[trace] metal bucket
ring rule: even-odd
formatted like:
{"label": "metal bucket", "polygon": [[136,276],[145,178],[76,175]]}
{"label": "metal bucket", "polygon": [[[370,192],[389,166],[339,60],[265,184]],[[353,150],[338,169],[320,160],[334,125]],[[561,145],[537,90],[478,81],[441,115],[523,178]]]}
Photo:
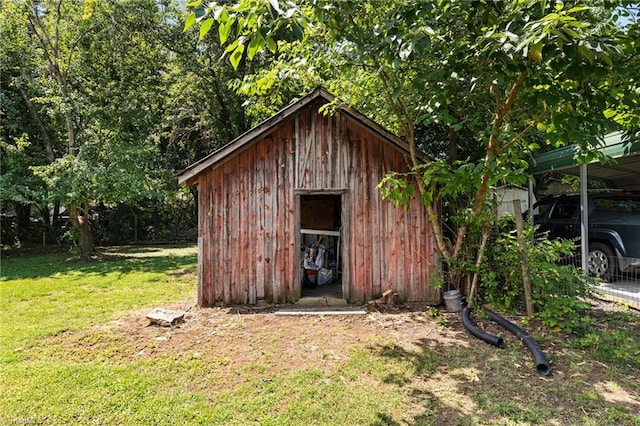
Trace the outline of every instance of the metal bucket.
{"label": "metal bucket", "polygon": [[445,303],[446,309],[447,307],[448,312],[459,312],[462,308],[462,298],[461,294],[459,290],[450,290],[444,292],[443,295]]}

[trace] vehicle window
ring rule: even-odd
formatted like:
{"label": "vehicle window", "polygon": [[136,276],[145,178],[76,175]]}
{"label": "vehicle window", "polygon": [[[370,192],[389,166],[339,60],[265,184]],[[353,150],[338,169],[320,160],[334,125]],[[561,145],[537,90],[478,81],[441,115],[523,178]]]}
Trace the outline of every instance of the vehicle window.
{"label": "vehicle window", "polygon": [[538,224],[539,223],[543,222],[548,216],[552,203],[548,202],[542,202],[538,204],[533,208],[534,219],[534,223]]}
{"label": "vehicle window", "polygon": [[572,219],[577,218],[579,207],[577,203],[573,202],[561,202],[563,201],[557,203],[550,216],[551,219]]}
{"label": "vehicle window", "polygon": [[596,207],[596,210],[604,212],[631,213],[640,214],[640,200],[634,199],[608,199],[602,198],[600,199],[594,199],[593,201]]}

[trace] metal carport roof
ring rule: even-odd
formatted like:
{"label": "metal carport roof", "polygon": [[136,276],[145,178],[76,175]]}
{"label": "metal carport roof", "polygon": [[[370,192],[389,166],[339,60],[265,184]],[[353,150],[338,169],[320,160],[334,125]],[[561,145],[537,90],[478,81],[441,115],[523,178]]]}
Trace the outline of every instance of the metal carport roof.
{"label": "metal carport roof", "polygon": [[[588,177],[602,180],[608,183],[611,187],[629,190],[640,190],[640,133],[636,133],[633,138],[626,138],[622,132],[616,132],[603,137],[603,144],[593,150],[597,149],[613,160],[605,165],[596,160],[588,164]],[[579,148],[574,144],[535,156],[530,163],[529,172],[533,175],[538,175],[543,173],[556,172],[580,176],[580,167],[578,163]]]}

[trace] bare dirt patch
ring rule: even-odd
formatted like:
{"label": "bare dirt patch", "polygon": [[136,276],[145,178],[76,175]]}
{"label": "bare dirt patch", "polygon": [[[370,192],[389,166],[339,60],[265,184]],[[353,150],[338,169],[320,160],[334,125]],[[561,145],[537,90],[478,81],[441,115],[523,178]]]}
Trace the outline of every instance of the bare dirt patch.
{"label": "bare dirt patch", "polygon": [[[367,308],[368,314],[357,316],[279,316],[275,314],[279,306],[249,307],[202,308],[195,306],[192,300],[167,305],[162,308],[185,312],[184,322],[172,327],[153,326],[145,316],[149,310],[132,311],[115,320],[83,330],[57,337],[66,350],[72,352],[81,345],[84,353],[89,350],[97,355],[113,345],[114,338],[119,339],[118,359],[160,358],[168,356],[212,358],[238,365],[257,364],[274,374],[286,369],[314,366],[330,371],[347,358],[354,347],[380,345],[389,342],[408,348],[424,349],[425,344],[433,348],[468,344],[468,338],[458,324],[457,314],[442,313],[439,321],[419,306],[394,309]],[[448,326],[441,325],[446,321]],[[88,339],[92,344],[87,346]]]}
{"label": "bare dirt patch", "polygon": [[[373,347],[391,342],[408,350],[421,351],[429,349],[441,352],[452,347],[494,351],[493,347],[470,336],[463,327],[459,314],[417,305],[406,305],[401,308],[371,305],[365,307],[367,314],[358,316],[279,316],[275,314],[280,306],[254,307],[223,307],[203,308],[196,306],[193,299],[161,306],[167,309],[185,312],[184,321],[171,328],[152,325],[146,316],[150,309],[131,311],[112,321],[82,330],[70,331],[52,338],[70,354],[79,349],[84,356],[88,352],[97,355],[110,348],[112,357],[124,360],[178,356],[226,359],[235,364],[259,363],[276,373],[282,370],[312,365],[332,371],[336,364],[345,360],[355,347]],[[526,349],[517,338],[492,322],[474,317],[473,321],[484,331],[503,337],[508,347],[518,347],[528,356]],[[563,365],[558,363],[558,357],[567,351],[560,342],[550,341],[543,345],[555,373],[562,373]],[[544,328],[533,324],[527,328],[530,333],[544,338],[548,334]],[[114,340],[118,342],[118,350],[113,353]]]}

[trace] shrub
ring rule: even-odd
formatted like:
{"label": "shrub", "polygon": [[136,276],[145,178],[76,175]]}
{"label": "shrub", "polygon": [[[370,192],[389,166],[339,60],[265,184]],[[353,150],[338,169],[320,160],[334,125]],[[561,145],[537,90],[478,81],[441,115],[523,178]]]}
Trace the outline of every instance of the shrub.
{"label": "shrub", "polygon": [[[575,246],[574,241],[558,240],[549,240],[544,236],[534,235],[534,229],[528,226],[524,232],[526,243],[526,252],[528,260],[528,272],[531,280],[535,317],[554,330],[570,332],[582,329],[590,320],[582,314],[589,308],[588,300],[591,296],[591,279],[585,276],[574,266],[566,262],[573,257]],[[489,248],[483,269],[480,294],[485,302],[509,312],[522,312],[525,308],[524,286],[522,275],[522,262],[514,227],[507,221],[502,227],[503,231],[497,234]]]}

